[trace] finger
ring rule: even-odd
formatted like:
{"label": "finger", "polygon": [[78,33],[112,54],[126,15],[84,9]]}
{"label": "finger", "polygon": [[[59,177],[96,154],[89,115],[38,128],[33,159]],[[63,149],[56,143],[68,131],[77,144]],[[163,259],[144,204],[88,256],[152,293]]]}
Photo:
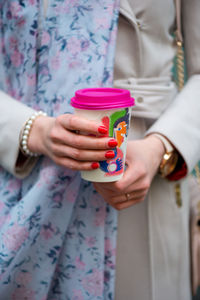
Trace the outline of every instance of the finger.
{"label": "finger", "polygon": [[140,184],[141,180],[146,174],[145,170],[143,166],[144,165],[139,165],[135,166],[131,165],[127,165],[126,169],[122,178],[117,182],[116,183],[116,187],[117,189],[121,189],[122,187],[126,188],[126,192],[130,192],[132,188],[132,190],[136,190],[140,189]]}
{"label": "finger", "polygon": [[74,160],[67,157],[57,157],[54,161],[55,163],[66,168],[68,168],[74,170],[80,171],[85,170],[90,171],[98,168],[99,167],[99,163],[97,162],[93,163],[89,162],[83,162]]}
{"label": "finger", "polygon": [[89,120],[85,118],[75,115],[69,114],[65,114],[67,115],[62,115],[57,118],[59,122],[63,125],[63,127],[69,130],[77,130],[83,132],[92,134],[97,135],[108,135],[108,128],[105,127],[101,122]]}
{"label": "finger", "polygon": [[118,210],[120,210],[128,208],[134,205],[142,202],[143,200],[144,202],[145,197],[139,197],[138,199],[130,200],[128,201],[115,204],[114,207]]}
{"label": "finger", "polygon": [[[140,177],[134,182],[132,182],[132,177],[128,175],[128,177],[127,174],[128,171],[126,170],[123,176],[119,181],[107,183],[96,183],[95,187],[101,194],[113,198],[117,200],[117,202],[120,202],[122,197],[124,198],[126,193],[130,193],[134,192],[136,197],[141,196],[146,194],[149,188],[150,184],[150,182],[147,177],[144,178]],[[124,178],[126,176],[127,176],[125,180]]]}
{"label": "finger", "polygon": [[[133,185],[132,178],[131,176],[127,176],[127,169],[124,173],[122,178],[119,180],[115,182],[99,183],[97,184],[98,188],[105,190],[110,192],[112,196],[115,195],[121,195],[126,193],[124,192],[129,192],[133,190],[132,185]],[[139,178],[136,187],[136,189],[139,189],[139,183],[138,185],[139,180]],[[125,177],[126,175],[126,178],[123,177]]]}
{"label": "finger", "polygon": [[134,190],[134,192],[128,192],[124,194],[119,195],[111,198],[111,202],[114,204],[130,201],[133,201],[143,197],[146,195],[146,190]]}
{"label": "finger", "polygon": [[132,165],[130,166],[128,165],[126,169],[122,178],[118,181],[107,187],[110,189],[123,193],[130,193],[131,191],[144,190],[148,190],[150,186],[150,182],[148,177],[146,176],[146,172],[143,166],[144,165],[135,165],[133,170],[133,166]]}
{"label": "finger", "polygon": [[118,182],[110,182],[98,183],[100,182],[94,184],[94,185],[97,190],[102,192],[105,191],[105,193],[106,193],[111,196],[116,195],[123,194],[123,192],[118,190],[117,187],[116,183]]}
{"label": "finger", "polygon": [[68,145],[80,149],[89,149],[93,150],[102,149],[111,149],[116,147],[117,145],[117,141],[113,138],[104,137],[100,138],[99,137],[87,136],[79,134],[66,130],[62,127],[59,127],[59,129],[57,128],[52,130],[51,135],[51,140],[55,143],[59,143]]}
{"label": "finger", "polygon": [[79,149],[65,145],[55,144],[52,147],[53,154],[56,156],[61,157],[67,157],[80,161],[103,161],[107,159],[110,159],[115,157],[115,152],[111,150],[107,151],[101,150],[85,150]]}
{"label": "finger", "polygon": [[[113,197],[113,191],[108,189],[108,185],[105,183],[94,182],[94,184],[93,182],[94,187],[98,193],[102,195],[103,198],[108,198],[108,199]],[[112,184],[112,182],[109,183]]]}

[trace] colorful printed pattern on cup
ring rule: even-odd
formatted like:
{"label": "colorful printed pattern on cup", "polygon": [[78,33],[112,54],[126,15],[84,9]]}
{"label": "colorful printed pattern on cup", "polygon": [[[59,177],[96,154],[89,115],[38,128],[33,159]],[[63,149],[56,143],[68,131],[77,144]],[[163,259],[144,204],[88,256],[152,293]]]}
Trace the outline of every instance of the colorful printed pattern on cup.
{"label": "colorful printed pattern on cup", "polygon": [[110,176],[122,174],[124,170],[124,163],[126,148],[126,141],[128,134],[128,132],[130,117],[129,109],[127,108],[122,110],[114,112],[114,113],[109,116],[106,116],[102,118],[102,122],[108,129],[109,127],[109,135],[110,137],[114,137],[117,141],[118,142],[118,146],[113,151],[115,152],[115,156],[114,158],[103,161],[100,162],[100,169],[106,174],[103,176]]}

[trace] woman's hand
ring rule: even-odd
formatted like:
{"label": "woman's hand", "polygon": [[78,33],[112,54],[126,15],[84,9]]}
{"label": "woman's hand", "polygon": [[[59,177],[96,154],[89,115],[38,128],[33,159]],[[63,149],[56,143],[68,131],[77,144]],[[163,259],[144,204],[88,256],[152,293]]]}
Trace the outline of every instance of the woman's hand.
{"label": "woman's hand", "polygon": [[106,183],[94,183],[96,190],[102,195],[106,202],[115,208],[119,210],[130,207],[135,204],[144,200],[146,195],[148,192],[151,182],[157,171],[161,161],[163,155],[165,150],[162,142],[155,135],[150,135],[142,140],[130,141],[128,142],[127,149],[126,162],[127,166],[126,170],[122,179],[116,182]]}
{"label": "woman's hand", "polygon": [[[114,157],[114,153],[111,149],[117,146],[117,142],[112,138],[106,137],[107,133],[107,128],[100,123],[93,121],[71,114],[64,114],[56,118],[52,117],[46,117],[42,116],[36,119],[33,124],[30,133],[28,141],[28,147],[30,151],[46,155],[52,159],[56,164],[75,170],[91,170],[99,167],[99,161]],[[78,134],[80,131],[85,133],[87,135]]]}

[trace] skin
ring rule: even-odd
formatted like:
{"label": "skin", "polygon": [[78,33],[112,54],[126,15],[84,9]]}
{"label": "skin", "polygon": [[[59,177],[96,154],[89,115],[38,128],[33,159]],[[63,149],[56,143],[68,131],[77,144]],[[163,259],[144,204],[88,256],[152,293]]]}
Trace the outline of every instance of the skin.
{"label": "skin", "polygon": [[[66,114],[55,118],[41,116],[35,120],[31,129],[28,141],[28,147],[30,151],[39,153],[49,157],[57,164],[75,170],[92,170],[92,162],[97,162],[105,159],[106,150],[113,150],[108,145],[110,138],[103,135],[98,132],[98,127],[103,124],[70,114]],[[124,209],[136,204],[144,200],[147,194],[152,181],[157,171],[165,151],[164,146],[160,139],[153,135],[149,135],[143,139],[128,142],[127,147],[126,162],[127,168],[121,180],[112,183],[94,183],[95,190],[103,196],[105,201],[118,210]],[[75,132],[80,131],[87,133],[89,136],[80,135]],[[126,193],[131,194],[127,202]]]}
{"label": "skin", "polygon": [[[70,114],[64,114],[66,115],[61,115],[56,118],[52,117],[47,117],[41,116],[35,120],[31,129],[28,141],[28,147],[30,151],[45,155],[52,159],[58,165],[75,170],[92,170],[92,162],[96,162],[104,160],[107,151],[113,150],[108,144],[111,138],[104,136],[106,135],[98,133],[98,127],[104,125],[87,119]],[[76,131],[81,131],[91,136],[77,134]]]}
{"label": "skin", "polygon": [[[153,135],[149,135],[149,136],[141,140],[129,141],[127,145],[126,163],[127,167],[123,177],[119,181],[111,183],[94,183],[96,190],[102,195],[106,202],[118,210],[124,209],[141,202],[145,199],[153,179],[158,170],[163,155],[165,151],[164,146],[160,140]],[[127,200],[126,193],[130,194],[129,200]]]}

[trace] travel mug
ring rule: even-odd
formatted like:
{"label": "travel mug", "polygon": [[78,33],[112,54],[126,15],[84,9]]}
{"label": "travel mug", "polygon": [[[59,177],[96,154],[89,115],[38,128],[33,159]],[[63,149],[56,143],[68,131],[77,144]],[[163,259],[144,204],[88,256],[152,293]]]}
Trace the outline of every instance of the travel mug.
{"label": "travel mug", "polygon": [[98,169],[87,171],[81,171],[81,177],[86,180],[96,182],[110,182],[119,180],[123,175],[125,165],[125,161],[127,141],[129,127],[131,114],[131,110],[134,105],[134,100],[131,96],[128,90],[113,88],[89,88],[75,91],[75,96],[71,100],[71,104],[74,108],[75,114],[91,120],[101,121],[104,126],[108,128],[108,136],[116,139],[118,143],[117,147],[113,150],[115,154],[114,158],[99,162],[100,166]]}

